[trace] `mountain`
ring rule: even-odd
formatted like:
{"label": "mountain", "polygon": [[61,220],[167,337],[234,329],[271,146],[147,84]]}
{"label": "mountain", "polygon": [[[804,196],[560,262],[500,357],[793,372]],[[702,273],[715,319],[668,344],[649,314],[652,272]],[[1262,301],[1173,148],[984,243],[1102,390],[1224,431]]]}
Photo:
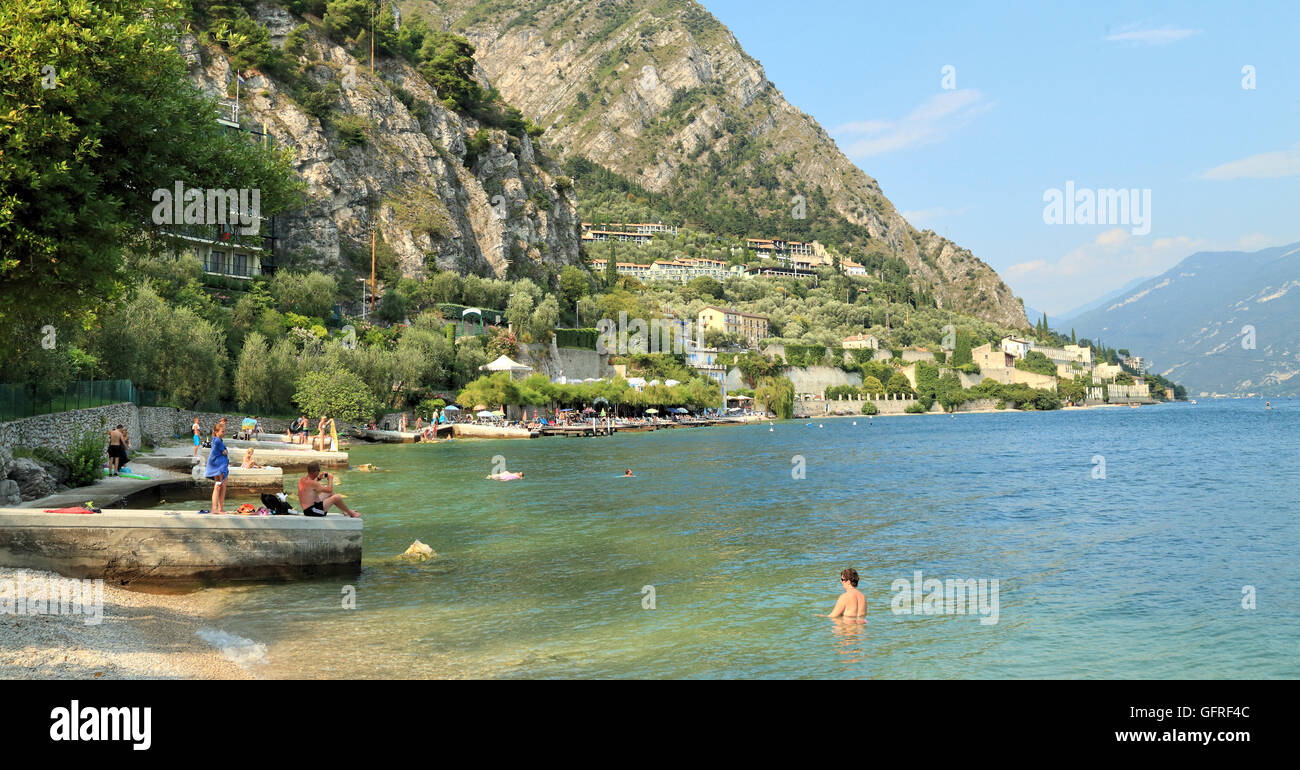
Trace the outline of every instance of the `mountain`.
{"label": "mountain", "polygon": [[[1119,289],[1112,291],[1101,297],[1079,306],[1057,316],[1047,315],[1048,324],[1051,329],[1063,333],[1068,333],[1072,327],[1071,320],[1080,315],[1110,302],[1126,294],[1139,285],[1147,281],[1151,277],[1141,277],[1131,280]],[[1044,312],[1030,306],[1026,305],[1025,312],[1031,323],[1035,324],[1043,317]]]}
{"label": "mountain", "polygon": [[1205,252],[1193,254],[1162,275],[1147,280],[1106,304],[1070,320],[1079,336],[1123,346],[1146,358],[1151,369],[1185,385],[1191,394],[1256,394],[1279,396],[1300,396],[1300,291],[1300,242],[1253,252]]}
{"label": "mountain", "polygon": [[850,246],[848,253],[902,259],[916,287],[934,296],[942,307],[1011,327],[1028,327],[1022,304],[992,268],[961,247],[929,230],[915,230],[886,198],[877,181],[855,166],[815,120],[791,105],[726,27],[692,0],[405,0],[398,3],[403,18],[422,17],[433,28],[464,34],[475,46],[475,61],[504,98],[545,129],[548,145],[604,167],[644,192],[658,211],[668,210],[680,220],[735,236],[793,238]]}
{"label": "mountain", "polygon": [[[258,69],[244,64],[240,98],[242,126],[264,132],[296,153],[296,171],[306,182],[306,207],[279,215],[281,263],[369,274],[371,222],[378,233],[376,251],[382,275],[421,275],[434,268],[494,277],[544,275],[568,264],[581,265],[576,195],[541,145],[525,132],[514,135],[447,108],[427,81],[407,61],[378,57],[375,70],[325,33],[319,18],[295,14],[269,3],[259,3],[249,12],[273,49],[283,51]],[[233,95],[235,79],[230,52],[212,41],[217,32],[185,37],[182,52],[191,63],[191,78],[214,97]]]}
{"label": "mountain", "polygon": [[1140,285],[1150,280],[1150,276],[1133,279],[1120,288],[1110,292],[1092,301],[1076,307],[1056,317],[1049,316],[1049,321],[1053,322],[1054,328],[1056,323],[1064,323],[1094,309],[1108,304],[1131,291]]}

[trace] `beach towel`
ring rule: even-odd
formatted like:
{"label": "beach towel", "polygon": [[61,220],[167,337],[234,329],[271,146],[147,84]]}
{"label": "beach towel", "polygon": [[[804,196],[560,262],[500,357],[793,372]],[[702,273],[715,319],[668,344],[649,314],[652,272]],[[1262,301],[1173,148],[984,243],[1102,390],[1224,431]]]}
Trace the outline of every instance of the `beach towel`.
{"label": "beach towel", "polygon": [[67,508],[53,509],[47,509],[43,512],[50,513],[62,513],[83,514],[87,514],[99,512],[97,509],[93,510],[80,507],[65,507]]}

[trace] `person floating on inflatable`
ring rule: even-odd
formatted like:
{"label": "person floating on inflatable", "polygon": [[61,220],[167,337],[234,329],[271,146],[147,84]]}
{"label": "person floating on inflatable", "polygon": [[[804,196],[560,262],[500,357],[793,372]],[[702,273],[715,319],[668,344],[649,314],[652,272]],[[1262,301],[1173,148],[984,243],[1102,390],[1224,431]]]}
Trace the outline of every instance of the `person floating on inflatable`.
{"label": "person floating on inflatable", "polygon": [[513,473],[515,472],[501,472],[492,474],[486,477],[489,480],[507,481],[521,479],[525,476],[523,472]]}

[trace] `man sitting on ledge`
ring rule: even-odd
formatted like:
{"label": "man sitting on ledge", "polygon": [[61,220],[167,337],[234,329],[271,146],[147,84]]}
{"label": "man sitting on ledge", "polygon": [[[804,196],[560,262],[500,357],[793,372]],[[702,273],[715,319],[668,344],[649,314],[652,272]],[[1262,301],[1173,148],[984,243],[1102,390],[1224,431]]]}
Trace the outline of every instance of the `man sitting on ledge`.
{"label": "man sitting on ledge", "polygon": [[321,474],[319,462],[311,462],[307,467],[307,474],[298,481],[298,494],[304,515],[311,516],[324,516],[331,506],[335,505],[350,517],[359,518],[361,516],[343,503],[343,496],[333,492],[333,482],[330,474]]}

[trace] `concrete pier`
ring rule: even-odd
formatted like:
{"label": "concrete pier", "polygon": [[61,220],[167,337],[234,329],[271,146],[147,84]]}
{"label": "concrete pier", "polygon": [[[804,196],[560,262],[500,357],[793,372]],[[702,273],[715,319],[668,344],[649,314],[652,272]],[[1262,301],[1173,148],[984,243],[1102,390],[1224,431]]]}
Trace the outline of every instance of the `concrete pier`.
{"label": "concrete pier", "polygon": [[524,428],[491,426],[471,423],[456,423],[452,425],[454,438],[519,438],[524,439],[536,437],[534,432]]}
{"label": "concrete pier", "polygon": [[413,443],[419,441],[420,433],[412,431],[398,432],[400,431],[360,429],[355,434],[360,438],[367,441],[385,443]]}
{"label": "concrete pier", "polygon": [[39,509],[0,509],[0,565],[52,571],[72,578],[100,578],[120,584],[180,584],[235,580],[287,578],[359,573],[361,563],[363,520],[331,515],[324,517],[211,515],[182,511],[114,510],[96,514],[45,513]]}

